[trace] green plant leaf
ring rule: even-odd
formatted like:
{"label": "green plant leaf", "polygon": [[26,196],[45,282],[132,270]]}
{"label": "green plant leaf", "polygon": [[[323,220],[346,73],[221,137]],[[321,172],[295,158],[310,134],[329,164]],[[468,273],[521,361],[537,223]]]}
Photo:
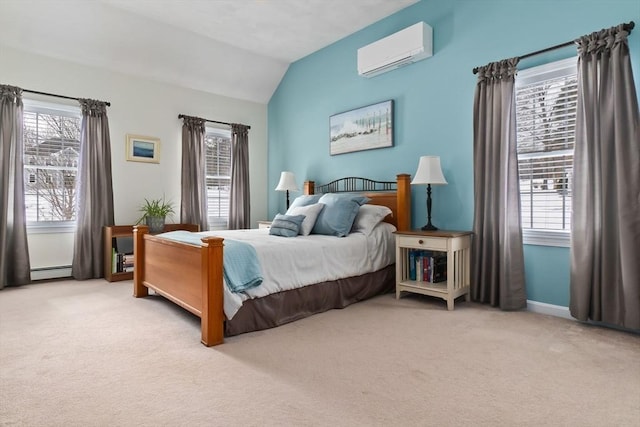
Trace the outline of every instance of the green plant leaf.
{"label": "green plant leaf", "polygon": [[150,199],[144,198],[144,204],[140,207],[139,211],[143,213],[142,217],[137,221],[137,225],[141,222],[147,217],[166,217],[170,215],[174,214],[174,207],[172,202],[166,200],[164,196],[161,198],[148,200]]}

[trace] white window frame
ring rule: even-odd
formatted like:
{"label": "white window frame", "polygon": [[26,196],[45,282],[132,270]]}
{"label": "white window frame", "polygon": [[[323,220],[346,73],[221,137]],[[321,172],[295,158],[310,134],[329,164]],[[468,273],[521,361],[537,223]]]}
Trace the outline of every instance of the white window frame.
{"label": "white window frame", "polygon": [[[515,90],[517,91],[519,87],[528,85],[537,82],[564,76],[570,73],[577,73],[577,56],[576,56],[523,70],[518,72],[515,81]],[[570,247],[571,234],[569,230],[558,230],[542,229],[522,228],[523,244],[563,247]]]}
{"label": "white window frame", "polygon": [[[66,116],[82,119],[82,115],[80,106],[48,102],[24,98],[23,101],[23,111],[33,112],[47,114]],[[26,225],[29,234],[40,234],[63,233],[75,232],[76,228],[76,221],[42,221],[38,222],[28,221]],[[28,169],[28,165],[25,165],[25,169]]]}
{"label": "white window frame", "polygon": [[[212,124],[207,124],[205,128],[205,134],[217,134],[221,136],[228,137],[229,141],[231,141],[231,130],[229,127],[210,125]],[[217,230],[222,229],[219,227],[212,228],[212,223],[210,222],[211,214],[207,211],[207,225],[210,230]],[[228,211],[224,229],[228,229],[229,221],[228,215]],[[207,188],[206,181],[207,177],[207,172],[205,169],[205,189]],[[208,189],[207,191],[207,207],[209,205]],[[229,183],[231,182],[231,175],[228,175]],[[206,164],[206,158],[205,161]],[[232,161],[232,159],[229,160]]]}

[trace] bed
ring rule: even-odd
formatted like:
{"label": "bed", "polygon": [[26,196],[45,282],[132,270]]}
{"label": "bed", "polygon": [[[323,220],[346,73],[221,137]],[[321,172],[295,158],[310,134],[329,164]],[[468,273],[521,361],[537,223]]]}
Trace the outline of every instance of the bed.
{"label": "bed", "polygon": [[[225,316],[225,296],[228,292],[223,276],[223,252],[225,244],[221,234],[199,237],[199,242],[187,243],[149,234],[147,226],[139,225],[134,228],[134,251],[135,265],[133,287],[133,295],[138,298],[147,296],[150,289],[201,318],[201,342],[207,346],[222,344],[224,337],[277,326],[334,308],[341,308],[358,301],[392,290],[395,284],[395,265],[391,264],[375,271],[350,277],[342,277],[254,298],[245,299],[230,319]],[[363,178],[342,178],[318,187],[313,181],[304,182],[304,195],[335,193],[361,194],[368,199],[367,204],[386,206],[393,212],[383,220],[401,231],[410,229],[410,175],[398,174],[395,181],[376,181]],[[312,264],[321,266],[322,262],[314,260]],[[268,234],[268,229],[254,231]]]}

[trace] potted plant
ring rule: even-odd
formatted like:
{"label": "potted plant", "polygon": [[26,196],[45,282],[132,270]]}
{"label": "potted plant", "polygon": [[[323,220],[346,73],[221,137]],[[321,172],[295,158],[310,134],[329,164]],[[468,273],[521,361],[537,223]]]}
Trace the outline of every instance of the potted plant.
{"label": "potted plant", "polygon": [[139,223],[145,220],[149,228],[150,233],[159,233],[163,231],[166,217],[174,213],[173,203],[165,200],[164,195],[163,198],[149,200],[145,198],[145,202],[139,209],[144,215],[136,222]]}

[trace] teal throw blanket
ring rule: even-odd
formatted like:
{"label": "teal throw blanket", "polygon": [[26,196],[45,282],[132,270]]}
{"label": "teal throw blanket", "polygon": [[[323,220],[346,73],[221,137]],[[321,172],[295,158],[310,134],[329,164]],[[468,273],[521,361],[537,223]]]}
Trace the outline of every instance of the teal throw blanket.
{"label": "teal throw blanket", "polygon": [[[223,261],[223,267],[224,277],[229,288],[233,292],[237,293],[260,285],[263,279],[259,262],[255,249],[252,245],[244,242],[224,238]],[[159,236],[172,240],[197,245],[202,245],[201,238],[204,236],[186,231],[174,231],[172,232],[163,233]]]}

